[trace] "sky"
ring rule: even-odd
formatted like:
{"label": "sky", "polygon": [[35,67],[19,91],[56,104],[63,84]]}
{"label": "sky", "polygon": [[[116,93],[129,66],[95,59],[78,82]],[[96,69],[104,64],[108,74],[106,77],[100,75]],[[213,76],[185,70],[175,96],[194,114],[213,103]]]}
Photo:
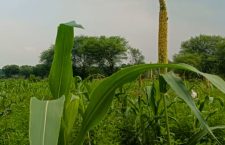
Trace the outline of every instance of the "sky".
{"label": "sky", "polygon": [[[41,52],[49,48],[55,41],[57,26],[62,23],[74,20],[78,23],[82,24],[85,28],[84,30],[78,29],[75,30],[75,35],[81,35],[98,36],[102,35],[111,36],[120,36],[126,38],[129,42],[130,46],[141,50],[145,57],[145,62],[157,62],[157,47],[158,19],[159,5],[158,0],[1,0],[0,11],[0,68],[7,64],[28,65],[34,65],[39,63],[39,57]],[[171,59],[174,54],[179,52],[181,42],[187,40],[191,37],[197,36],[201,34],[225,36],[225,21],[224,17],[225,11],[225,0],[167,0],[169,32],[168,33],[168,44],[169,58]]]}

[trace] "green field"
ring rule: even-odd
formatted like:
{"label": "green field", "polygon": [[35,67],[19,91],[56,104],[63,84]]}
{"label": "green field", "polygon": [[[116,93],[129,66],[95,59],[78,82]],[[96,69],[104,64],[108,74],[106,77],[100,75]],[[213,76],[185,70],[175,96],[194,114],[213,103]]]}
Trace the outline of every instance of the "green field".
{"label": "green field", "polygon": [[[152,101],[147,94],[146,87],[152,85],[152,80],[138,80],[127,84],[117,90],[112,104],[104,120],[92,130],[88,134],[85,140],[85,144],[108,145],[128,145],[135,144],[139,145],[146,144],[166,144],[166,129],[164,115],[163,101],[158,98],[154,98],[158,101],[158,105],[153,106]],[[50,98],[51,95],[48,86],[47,80],[36,81],[20,79],[2,79],[0,82],[0,145],[28,145],[29,143],[28,135],[29,127],[29,105],[31,97],[36,97],[40,99],[45,98]],[[200,125],[186,104],[174,94],[172,90],[168,90],[168,100],[167,98],[170,133],[172,141],[172,144],[185,144],[193,135],[199,131]],[[197,106],[208,123],[210,127],[221,125],[223,125],[225,121],[224,95],[203,80],[195,81],[193,82],[185,82],[186,86],[189,90],[195,90],[199,96],[194,100]],[[78,83],[75,81],[71,92],[75,94],[81,94],[84,105],[88,103],[88,94],[98,83],[101,79],[88,81],[82,81]],[[70,141],[72,145],[77,133],[81,125],[81,116],[79,116],[75,123]],[[215,130],[214,133],[221,143],[225,144],[225,130]],[[211,136],[207,135],[201,139],[201,144],[213,144],[216,142]],[[208,96],[213,97],[213,101],[208,100]],[[159,113],[155,114],[155,109],[157,109]]]}
{"label": "green field", "polygon": [[20,66],[13,64],[3,66],[0,70],[0,145],[125,145],[225,145],[225,139],[225,82],[222,78],[224,74],[225,37],[201,35],[182,42],[179,54],[174,54],[173,62],[168,59],[168,18],[166,0],[159,0],[158,63],[144,63],[144,57],[138,49],[130,47],[127,40],[119,36],[102,36],[96,37],[82,36],[74,37],[75,29],[85,29],[82,25],[72,21],[58,25],[55,44],[40,54],[40,63],[34,66],[24,65]]}

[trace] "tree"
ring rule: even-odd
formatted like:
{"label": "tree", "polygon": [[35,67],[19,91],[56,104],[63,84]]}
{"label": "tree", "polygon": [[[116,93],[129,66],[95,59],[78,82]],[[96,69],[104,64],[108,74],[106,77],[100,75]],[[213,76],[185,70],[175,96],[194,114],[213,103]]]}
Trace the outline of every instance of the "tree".
{"label": "tree", "polygon": [[91,67],[98,67],[100,73],[103,73],[109,75],[116,71],[116,65],[123,61],[122,60],[126,59],[126,50],[127,52],[129,46],[128,45],[127,41],[123,38],[116,36],[111,37],[107,37],[103,36],[98,37],[78,36],[80,37],[75,37],[75,45],[73,51],[73,63],[75,68],[81,68],[81,71],[86,74],[90,74],[87,72],[89,72]]}
{"label": "tree", "polygon": [[14,75],[19,75],[19,66],[17,65],[7,65],[3,67],[2,70],[6,76],[6,77],[10,77]]}
{"label": "tree", "polygon": [[[106,75],[110,75],[117,70],[117,68],[121,65],[122,61],[127,59],[127,52],[130,47],[125,39],[117,36],[108,37],[102,36],[98,37],[94,36],[77,36],[74,40],[74,46],[72,50],[72,55],[73,67],[74,75],[78,75],[82,77],[83,78],[89,76],[90,74],[94,74],[98,73]],[[54,46],[52,46],[48,49],[41,53],[40,60],[41,63],[47,66],[47,68],[50,68],[53,58],[54,50]]]}
{"label": "tree", "polygon": [[218,49],[217,47],[215,54],[217,58],[217,64],[216,68],[217,68],[216,72],[220,73],[218,74],[223,74],[224,77],[225,75],[225,66],[224,68],[225,60],[225,40],[221,41],[218,45]]}
{"label": "tree", "polygon": [[96,51],[98,50],[99,46],[98,42],[96,37],[79,36],[74,38],[75,43],[74,41],[74,47],[72,50],[73,69],[75,75],[78,75],[82,77],[82,78],[86,77],[90,74],[90,70],[91,66],[93,66],[96,62]]}
{"label": "tree", "polygon": [[36,76],[42,77],[42,78],[46,77],[49,73],[49,71],[46,65],[44,64],[37,64],[37,65],[33,67],[33,74]]}
{"label": "tree", "polygon": [[21,66],[20,66],[19,70],[20,68],[20,75],[25,76],[23,77],[27,78],[31,75],[33,71],[33,67],[32,66],[25,65]]}
{"label": "tree", "polygon": [[142,53],[141,53],[139,49],[133,48],[130,47],[128,52],[129,58],[130,59],[129,64],[133,65],[136,64],[143,64],[144,62],[144,57]]}
{"label": "tree", "polygon": [[223,64],[225,63],[224,59],[225,51],[225,38],[224,38],[220,36],[213,36],[202,35],[195,37],[191,37],[189,40],[182,42],[180,51],[178,54],[174,55],[174,62],[179,63],[186,63],[194,66],[201,70],[201,71],[211,73],[225,73]]}
{"label": "tree", "polygon": [[2,70],[1,68],[0,71],[0,77],[4,77],[5,75],[3,71]]}
{"label": "tree", "polygon": [[40,61],[41,63],[46,65],[49,69],[49,71],[53,60],[54,54],[54,45],[51,45],[50,48],[42,52],[40,56]]}

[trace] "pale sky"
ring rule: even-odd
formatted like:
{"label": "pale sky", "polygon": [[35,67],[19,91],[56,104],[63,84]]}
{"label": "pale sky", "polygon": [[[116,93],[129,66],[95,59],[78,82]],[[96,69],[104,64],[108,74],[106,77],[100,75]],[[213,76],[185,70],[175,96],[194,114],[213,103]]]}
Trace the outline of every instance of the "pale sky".
{"label": "pale sky", "polygon": [[[24,65],[22,64],[33,65],[39,63],[39,59],[40,53],[54,43],[58,24],[74,20],[81,24],[85,27],[85,30],[75,30],[75,35],[89,35],[94,36],[104,35],[109,36],[116,35],[124,37],[129,41],[130,46],[140,49],[145,56],[146,62],[157,62],[157,46],[158,16],[159,8],[158,0],[1,0],[0,9],[0,67],[10,64]],[[173,55],[179,51],[181,42],[187,40],[192,36],[196,36],[202,34],[225,36],[225,0],[167,0],[169,20],[169,56],[171,60]]]}

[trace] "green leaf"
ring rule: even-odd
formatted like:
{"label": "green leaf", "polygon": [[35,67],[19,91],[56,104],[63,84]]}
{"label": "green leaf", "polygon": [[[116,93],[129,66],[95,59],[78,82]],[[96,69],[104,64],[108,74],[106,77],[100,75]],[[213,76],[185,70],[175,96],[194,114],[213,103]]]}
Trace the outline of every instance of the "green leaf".
{"label": "green leaf", "polygon": [[179,97],[185,101],[185,102],[190,108],[196,117],[202,125],[207,132],[208,132],[219,142],[215,136],[212,132],[209,127],[205,121],[202,117],[200,112],[196,106],[188,90],[183,83],[184,82],[173,73],[167,73],[162,75],[165,80],[175,92],[177,95]]}
{"label": "green leaf", "polygon": [[156,68],[163,68],[168,67],[166,68],[180,69],[192,71],[202,75],[206,77],[213,84],[217,87],[224,92],[225,92],[225,82],[220,78],[213,75],[206,74],[199,71],[195,68],[189,65],[185,64],[143,64],[141,65],[136,65],[129,67],[123,69],[115,73],[111,76],[105,79],[93,89],[89,97],[91,98],[90,103],[87,108],[83,119],[82,128],[79,133],[77,139],[76,137],[75,144],[77,145],[81,145],[84,140],[86,133],[93,127],[103,119],[107,112],[110,106],[114,96],[115,90],[121,86],[126,83],[134,80],[141,74],[148,70]]}
{"label": "green leaf", "polygon": [[60,145],[67,145],[69,140],[70,135],[72,132],[73,126],[76,119],[78,115],[79,99],[79,97],[77,96],[72,95],[71,99],[67,103],[66,105],[65,103],[64,115],[62,119],[60,134],[59,140],[58,143]]}
{"label": "green leaf", "polygon": [[200,74],[210,81],[214,86],[224,93],[225,93],[225,83],[223,79],[216,75],[209,74],[200,72],[199,74]]}
{"label": "green leaf", "polygon": [[156,90],[159,90],[159,85],[158,81],[154,81],[152,85],[153,86],[146,86],[146,95],[147,93],[149,107],[151,107],[154,113],[154,115],[157,115],[158,113],[159,105],[157,99],[158,97],[159,99],[159,91]]}
{"label": "green leaf", "polygon": [[[190,139],[189,140],[187,144],[188,145],[196,145],[200,140],[200,139],[206,135],[207,135],[208,131],[206,130],[202,130],[198,132],[199,133],[194,134],[192,138]],[[225,126],[217,126],[213,127],[210,127],[210,131],[211,129],[212,131],[218,129],[225,129]]]}
{"label": "green leaf", "polygon": [[31,98],[30,107],[30,129],[29,131],[30,145],[57,145],[58,138],[60,129],[61,118],[63,113],[63,109],[65,97],[64,96],[56,100],[46,101],[41,101],[35,98]]}
{"label": "green leaf", "polygon": [[74,123],[78,114],[79,101],[79,97],[77,96],[72,96],[72,97],[69,104],[66,106],[65,111],[65,121],[67,126],[66,127],[66,131],[68,137],[71,132],[73,128]]}
{"label": "green leaf", "polygon": [[54,52],[54,57],[50,72],[49,79],[49,84],[51,92],[54,98],[58,98],[62,96],[63,95],[68,96],[72,78],[72,68],[71,53],[74,41],[74,34],[73,27],[64,24],[60,24],[60,27],[59,25],[57,35]]}
{"label": "green leaf", "polygon": [[160,93],[164,93],[163,94],[167,92],[167,83],[161,75],[159,77],[159,87]]}

